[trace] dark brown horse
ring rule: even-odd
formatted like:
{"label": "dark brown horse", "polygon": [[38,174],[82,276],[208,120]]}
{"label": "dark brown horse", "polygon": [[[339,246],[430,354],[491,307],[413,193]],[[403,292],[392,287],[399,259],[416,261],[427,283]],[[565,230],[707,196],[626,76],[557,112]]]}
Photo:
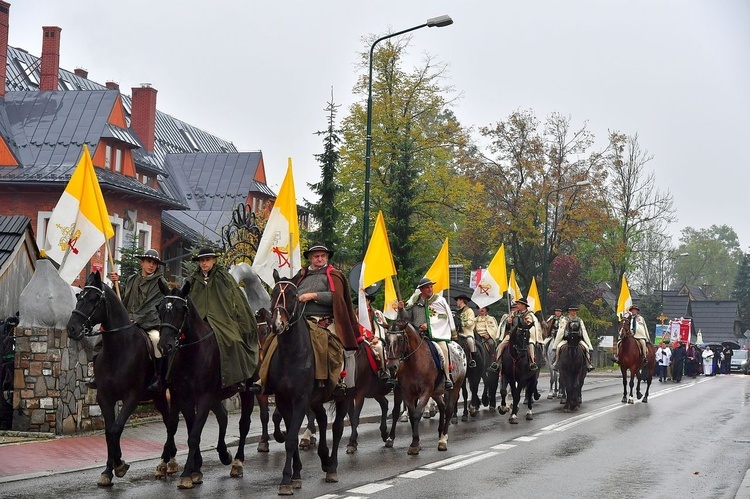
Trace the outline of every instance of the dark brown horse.
{"label": "dark brown horse", "polygon": [[[189,295],[190,283],[186,282],[181,289],[166,289],[166,285],[160,284],[165,296],[157,307],[161,324],[159,346],[160,350],[169,357],[170,392],[174,406],[178,407],[188,425],[188,456],[178,488],[192,488],[194,484],[202,483],[200,444],[202,431],[210,411],[215,412],[220,424],[219,444],[217,448],[221,462],[226,465],[233,464],[229,476],[237,477],[242,476],[245,440],[249,430],[253,404],[253,396],[247,391],[240,393],[241,415],[239,423],[240,439],[234,461],[227,450],[224,439],[227,422],[227,413],[221,401],[234,395],[237,391],[234,386],[222,387],[219,346],[215,333],[207,322],[202,319]],[[252,382],[248,379],[247,386]]]}
{"label": "dark brown horse", "polygon": [[466,358],[462,349],[453,341],[448,344],[454,386],[452,390],[446,391],[444,387],[445,376],[442,368],[438,368],[430,346],[431,342],[427,337],[419,333],[413,325],[405,321],[392,323],[387,333],[387,349],[388,365],[391,370],[395,369],[398,385],[394,393],[394,407],[392,413],[392,424],[386,447],[392,447],[395,436],[395,427],[400,414],[402,400],[407,407],[412,429],[412,441],[407,451],[408,455],[417,455],[421,449],[419,431],[419,424],[428,401],[432,398],[436,403],[439,411],[438,432],[438,451],[447,451],[448,430],[458,396],[466,374]]}
{"label": "dark brown horse", "polygon": [[[309,407],[315,412],[320,434],[318,453],[327,482],[337,482],[338,448],[343,432],[344,420],[351,401],[351,396],[332,398],[325,388],[318,388],[315,379],[315,364],[310,333],[304,315],[304,306],[298,301],[296,285],[289,279],[282,278],[274,271],[275,284],[272,293],[271,327],[277,338],[277,349],[270,361],[265,387],[267,392],[275,395],[277,408],[283,419],[288,433],[285,438],[286,458],[281,483],[278,490],[278,495],[293,495],[293,489],[302,487],[301,470],[302,466],[298,444],[299,431]],[[326,439],[328,421],[325,403],[333,400],[337,412],[332,426],[333,440],[330,454]],[[280,435],[275,434],[278,440]]]}
{"label": "dark brown horse", "polygon": [[581,344],[581,334],[577,331],[570,331],[567,340],[566,344],[561,344],[558,348],[559,359],[557,361],[557,365],[560,375],[560,380],[566,395],[565,396],[566,401],[564,407],[564,412],[573,412],[579,410],[582,400],[582,387],[588,371],[587,366],[585,345]]}
{"label": "dark brown horse", "polygon": [[[76,306],[67,325],[68,336],[77,342],[85,336],[102,335],[102,349],[94,364],[94,372],[98,387],[96,397],[104,418],[107,453],[106,467],[98,481],[99,486],[112,486],[113,471],[117,477],[124,477],[130,466],[122,459],[120,440],[124,426],[140,401],[152,400],[161,415],[167,431],[167,437],[162,454],[162,461],[157,468],[156,477],[177,472],[177,464],[174,458],[176,451],[174,437],[178,423],[177,413],[171,413],[164,391],[157,393],[148,392],[147,387],[154,374],[154,365],[148,347],[149,340],[144,332],[130,321],[126,308],[111,288],[102,282],[100,275],[97,271],[89,275],[82,291],[78,294]],[[123,405],[115,417],[115,408],[119,400]],[[101,323],[101,333],[94,332],[92,327]]]}
{"label": "dark brown horse", "polygon": [[[488,405],[489,401],[489,395],[487,387],[490,384],[488,368],[492,361],[491,357],[480,337],[475,334],[474,337],[476,348],[474,359],[476,363],[476,367],[468,367],[466,376],[461,391],[463,398],[463,408],[462,421],[468,421],[470,415],[473,417],[477,415],[481,404]],[[459,334],[457,342],[462,346],[468,358],[469,348],[467,339]],[[483,382],[485,392],[480,400],[479,388],[480,382]],[[493,400],[494,402],[494,392],[492,392]],[[455,404],[456,409],[459,404]]]}
{"label": "dark brown horse", "polygon": [[535,398],[538,370],[531,372],[527,346],[529,341],[529,330],[514,326],[506,333],[510,335],[509,342],[503,350],[500,361],[501,383],[501,405],[498,409],[499,414],[506,414],[509,410],[506,404],[507,389],[510,385],[512,400],[512,404],[510,408],[511,414],[509,421],[512,425],[518,423],[518,414],[521,392],[525,390],[525,401],[527,408],[526,420],[533,420],[532,408],[533,404],[532,398]]}
{"label": "dark brown horse", "polygon": [[[647,345],[647,362],[644,366],[642,362],[642,357],[638,341],[633,335],[630,329],[630,323],[631,317],[626,311],[620,323],[620,331],[621,341],[618,350],[618,356],[622,378],[623,386],[623,394],[622,403],[634,404],[633,392],[634,380],[637,375],[638,379],[636,390],[637,398],[642,400],[643,404],[648,402],[648,396],[656,364],[655,357],[655,351],[653,345],[649,343]],[[647,384],[645,395],[641,393],[640,384],[643,379]],[[628,370],[630,373],[629,385],[630,389],[629,395],[627,390],[628,384]]]}

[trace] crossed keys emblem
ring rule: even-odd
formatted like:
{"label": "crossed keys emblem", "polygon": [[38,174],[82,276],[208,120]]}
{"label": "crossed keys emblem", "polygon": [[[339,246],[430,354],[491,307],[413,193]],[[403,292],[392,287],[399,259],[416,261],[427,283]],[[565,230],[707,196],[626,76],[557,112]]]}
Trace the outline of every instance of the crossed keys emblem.
{"label": "crossed keys emblem", "polygon": [[272,246],[272,253],[276,254],[278,258],[278,268],[291,267],[291,265],[288,257],[289,251],[284,248],[276,246]]}
{"label": "crossed keys emblem", "polygon": [[480,291],[480,293],[484,295],[489,296],[489,292],[492,288],[492,286],[491,285],[487,285],[479,284],[478,287]]}
{"label": "crossed keys emblem", "polygon": [[58,242],[60,248],[64,253],[69,248],[74,254],[78,254],[79,251],[76,247],[77,242],[81,235],[81,229],[75,229],[75,224],[73,224],[68,227],[61,226],[60,224],[56,224],[56,227],[60,230],[62,234]]}

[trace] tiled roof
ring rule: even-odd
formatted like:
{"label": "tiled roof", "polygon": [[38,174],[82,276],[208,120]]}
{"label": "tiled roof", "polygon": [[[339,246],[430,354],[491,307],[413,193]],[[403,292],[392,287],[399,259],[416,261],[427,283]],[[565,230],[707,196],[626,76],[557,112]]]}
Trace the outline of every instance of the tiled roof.
{"label": "tiled roof", "polygon": [[19,241],[23,236],[30,223],[30,218],[23,216],[0,216],[0,269],[2,269],[6,262],[15,251]]}
{"label": "tiled roof", "polygon": [[735,325],[739,319],[738,306],[736,301],[692,301],[691,304],[694,327],[696,331],[700,329],[705,343],[720,343],[723,341],[736,341],[735,329]]}
{"label": "tiled roof", "polygon": [[186,227],[190,231],[178,232],[192,242],[197,244],[202,238],[217,244],[221,241],[221,229],[231,221],[232,213],[219,211],[205,210],[190,210],[186,211],[172,210],[162,212],[162,223],[166,223],[168,227],[174,230],[180,230],[180,227]]}

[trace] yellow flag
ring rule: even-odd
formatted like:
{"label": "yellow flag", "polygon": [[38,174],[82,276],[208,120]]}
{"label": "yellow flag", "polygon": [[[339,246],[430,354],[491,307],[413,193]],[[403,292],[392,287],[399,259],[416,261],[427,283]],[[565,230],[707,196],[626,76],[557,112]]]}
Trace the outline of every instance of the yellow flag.
{"label": "yellow flag", "polygon": [[361,287],[366,288],[371,285],[388,277],[395,275],[397,274],[391,251],[382,211],[379,211],[368,247],[363,261],[362,270],[362,278]]}
{"label": "yellow flag", "polygon": [[618,300],[617,309],[616,311],[617,315],[621,317],[625,311],[628,311],[632,304],[632,300],[626,280],[625,276],[623,274],[621,288]]}
{"label": "yellow flag", "polygon": [[514,301],[519,299],[522,297],[518,283],[516,281],[514,269],[511,269],[508,287],[508,291],[512,300]]}
{"label": "yellow flag", "polygon": [[530,306],[529,308],[534,312],[540,311],[542,310],[541,303],[538,292],[534,276],[532,279],[528,295],[527,300]]}
{"label": "yellow flag", "polygon": [[444,290],[450,288],[449,258],[448,239],[447,237],[441,249],[432,265],[424,276],[436,283],[433,286],[433,293],[438,294]]}

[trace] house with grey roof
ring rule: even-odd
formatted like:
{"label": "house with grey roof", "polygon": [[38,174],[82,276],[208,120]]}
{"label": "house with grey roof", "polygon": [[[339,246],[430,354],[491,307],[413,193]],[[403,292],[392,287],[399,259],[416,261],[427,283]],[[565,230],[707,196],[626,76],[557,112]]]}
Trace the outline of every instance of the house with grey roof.
{"label": "house with grey roof", "polygon": [[30,219],[24,216],[0,216],[0,320],[15,314],[19,311],[19,301],[21,292],[30,281],[35,269],[38,252],[31,228]]}

